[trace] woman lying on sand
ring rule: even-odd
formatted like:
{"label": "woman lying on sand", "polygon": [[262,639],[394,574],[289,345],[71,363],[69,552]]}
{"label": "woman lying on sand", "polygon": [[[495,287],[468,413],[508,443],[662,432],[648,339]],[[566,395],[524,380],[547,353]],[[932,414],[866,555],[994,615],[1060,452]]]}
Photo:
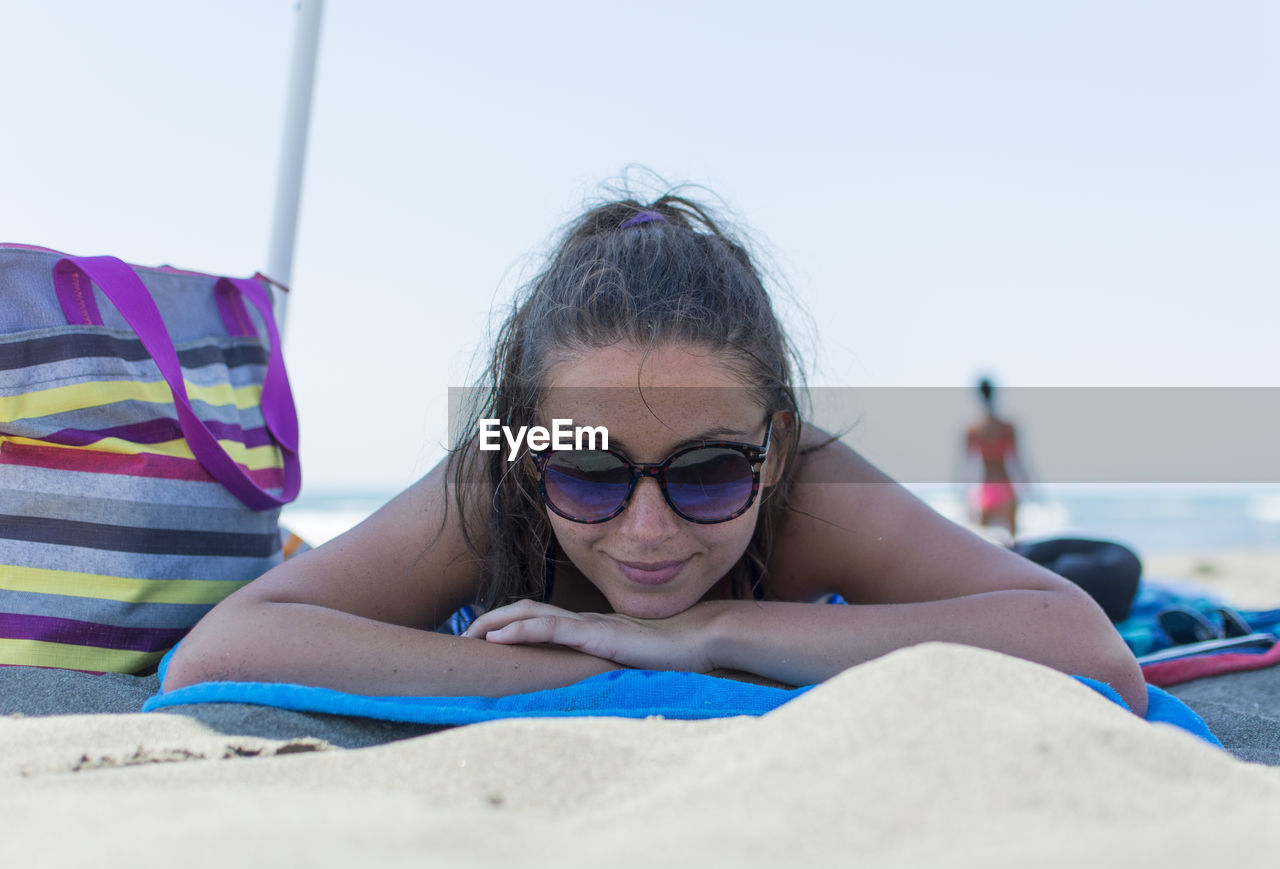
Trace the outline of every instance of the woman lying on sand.
{"label": "woman lying on sand", "polygon": [[[481,403],[450,457],[358,527],[262,576],[218,605],[190,633],[170,662],[165,690],[208,680],[286,681],[372,695],[503,695],[561,686],[616,668],[736,671],[794,685],[812,684],[897,648],[937,639],[993,649],[1112,684],[1139,715],[1147,698],[1137,663],[1100,608],[1079,587],[945,520],[842,444],[801,420],[793,378],[793,354],[761,277],[746,251],[691,200],[669,194],[648,205],[623,199],[590,210],[572,224],[544,270],[524,288],[497,341]],[[510,437],[533,426],[570,433],[603,427],[609,442],[549,445],[530,435],[513,450]],[[465,604],[485,610],[460,637],[434,631]],[[850,606],[816,603],[834,593]]]}

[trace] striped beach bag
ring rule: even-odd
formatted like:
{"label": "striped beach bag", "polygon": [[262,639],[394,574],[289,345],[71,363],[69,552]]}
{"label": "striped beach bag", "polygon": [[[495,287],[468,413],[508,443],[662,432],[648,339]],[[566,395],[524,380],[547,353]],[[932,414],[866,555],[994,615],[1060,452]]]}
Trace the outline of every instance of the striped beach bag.
{"label": "striped beach bag", "polygon": [[167,268],[135,268],[111,257],[75,257],[42,248],[0,244],[0,665],[27,665],[101,672],[145,673],[153,670],[162,656],[218,601],[283,560],[279,508],[296,497],[300,487],[297,421],[267,288],[257,279],[230,279]]}

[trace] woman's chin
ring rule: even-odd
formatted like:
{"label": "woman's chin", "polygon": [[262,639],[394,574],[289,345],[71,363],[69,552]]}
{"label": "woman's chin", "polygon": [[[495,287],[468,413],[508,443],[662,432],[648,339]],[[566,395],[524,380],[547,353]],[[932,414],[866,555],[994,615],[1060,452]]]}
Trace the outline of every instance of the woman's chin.
{"label": "woman's chin", "polygon": [[692,605],[672,595],[626,595],[617,600],[610,600],[611,606],[615,613],[641,619],[662,619],[676,615],[688,609]]}

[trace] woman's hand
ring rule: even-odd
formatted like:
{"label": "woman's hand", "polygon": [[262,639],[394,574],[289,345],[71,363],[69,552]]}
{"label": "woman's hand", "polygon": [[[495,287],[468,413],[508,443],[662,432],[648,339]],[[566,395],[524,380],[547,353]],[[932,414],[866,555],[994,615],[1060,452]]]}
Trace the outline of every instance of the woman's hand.
{"label": "woman's hand", "polygon": [[491,611],[479,617],[468,627],[463,636],[504,644],[556,644],[633,668],[708,672],[714,668],[707,651],[709,636],[708,627],[716,613],[714,604],[703,602],[671,617],[660,619],[644,619],[617,614],[579,613],[535,601],[523,600]]}

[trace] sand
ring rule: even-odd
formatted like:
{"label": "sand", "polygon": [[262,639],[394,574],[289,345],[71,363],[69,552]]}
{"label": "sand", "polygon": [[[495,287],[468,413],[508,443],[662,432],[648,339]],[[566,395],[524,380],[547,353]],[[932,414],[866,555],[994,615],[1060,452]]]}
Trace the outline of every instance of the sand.
{"label": "sand", "polygon": [[1105,854],[1109,865],[1149,865],[1164,859],[1266,866],[1273,860],[1256,842],[1280,809],[1280,768],[1243,763],[1177,729],[1144,723],[1065,676],[1003,655],[962,647],[928,643],[855,668],[767,716],[704,722],[597,720],[501,721],[360,749],[339,749],[313,739],[275,740],[225,735],[182,715],[103,715],[0,719],[0,813],[7,829],[0,846],[6,864],[170,866],[179,853],[183,864],[419,865],[427,860],[448,866],[718,865],[844,864],[855,854],[861,866],[1074,866]]}
{"label": "sand", "polygon": [[1280,553],[1269,548],[1218,550],[1187,550],[1144,557],[1144,575],[1151,577],[1166,577],[1181,578],[1222,594],[1238,608],[1259,610],[1280,608]]}
{"label": "sand", "polygon": [[858,666],[766,716],[701,722],[603,719],[509,720],[427,733],[421,728],[223,704],[147,714],[131,712],[155,687],[154,680],[11,668],[0,675],[0,864],[53,866],[408,865],[484,866],[821,865],[1008,867],[1191,865],[1271,866],[1275,859],[1263,843],[1280,806],[1280,668],[1213,678],[1173,689],[1205,716],[1236,756],[1175,728],[1143,722],[1066,676],[1008,656],[960,646],[928,643]]}

